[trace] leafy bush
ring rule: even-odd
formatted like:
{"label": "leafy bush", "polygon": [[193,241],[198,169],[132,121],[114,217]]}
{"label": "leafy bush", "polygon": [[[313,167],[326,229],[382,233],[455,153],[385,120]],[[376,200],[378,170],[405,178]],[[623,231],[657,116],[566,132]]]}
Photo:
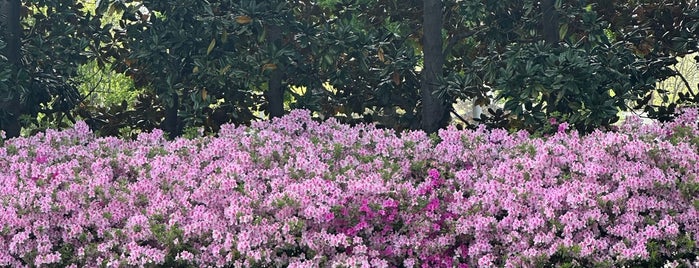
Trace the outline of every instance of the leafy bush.
{"label": "leafy bush", "polygon": [[631,119],[616,132],[566,133],[566,122],[558,126],[559,132],[545,139],[533,139],[524,131],[511,135],[502,130],[459,131],[447,128],[432,139],[422,132],[396,133],[366,125],[352,127],[329,120],[320,124],[310,119],[309,112],[297,110],[282,118],[245,127],[223,126],[218,136],[166,141],[161,130],[140,134],[136,141],[95,137],[83,122],[64,132],[50,130],[31,137],[7,140],[0,150],[0,210],[0,266],[128,266],[149,265],[190,267],[236,265],[255,267],[274,266],[394,266],[465,267],[566,265],[581,266],[661,265],[667,261],[695,260],[699,238],[699,149],[697,111],[688,111],[674,122],[663,125],[643,125]]}
{"label": "leafy bush", "polygon": [[656,81],[652,79],[643,79],[641,74],[645,63],[630,56],[624,44],[620,42],[605,47],[601,46],[587,50],[582,48],[560,47],[554,48],[541,44],[523,46],[514,44],[505,55],[509,60],[502,68],[502,74],[497,77],[496,86],[500,91],[499,96],[505,100],[504,108],[512,113],[523,128],[533,130],[541,127],[551,116],[569,122],[571,126],[585,133],[593,131],[601,126],[609,126],[619,120],[618,112],[628,110],[628,100],[634,100],[645,93]]}

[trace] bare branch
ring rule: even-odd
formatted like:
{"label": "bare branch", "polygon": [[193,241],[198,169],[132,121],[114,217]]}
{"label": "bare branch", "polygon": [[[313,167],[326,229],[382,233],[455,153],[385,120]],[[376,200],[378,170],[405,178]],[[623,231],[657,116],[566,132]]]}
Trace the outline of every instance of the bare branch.
{"label": "bare branch", "polygon": [[692,88],[688,81],[681,72],[677,71],[676,72],[677,76],[682,80],[688,91],[692,96],[696,98],[696,94],[692,91]]}
{"label": "bare branch", "polygon": [[452,108],[451,111],[451,113],[455,116],[461,121],[467,124],[470,124],[470,122],[469,122],[461,116],[455,111],[456,110]]}

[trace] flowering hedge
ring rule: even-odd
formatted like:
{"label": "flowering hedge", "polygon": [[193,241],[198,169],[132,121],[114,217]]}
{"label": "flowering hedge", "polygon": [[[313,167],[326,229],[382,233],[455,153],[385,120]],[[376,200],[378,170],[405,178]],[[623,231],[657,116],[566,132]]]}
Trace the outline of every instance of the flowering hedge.
{"label": "flowering hedge", "polygon": [[83,122],[76,125],[74,129],[9,140],[0,149],[0,265],[5,266],[189,266],[315,267],[319,266],[424,267],[520,267],[550,265],[595,266],[643,265],[696,259],[699,236],[699,129],[696,111],[690,110],[668,125],[644,125],[632,119],[615,132],[596,132],[582,137],[560,125],[558,134],[545,138],[532,138],[524,132],[510,134],[501,130],[459,131],[447,128],[432,138],[421,132],[405,132],[400,134],[366,125],[350,127],[331,120],[321,123],[311,120],[308,111],[294,111],[285,117],[247,127],[223,126],[219,136],[166,141],[160,131],[140,135],[136,141],[95,137]]}

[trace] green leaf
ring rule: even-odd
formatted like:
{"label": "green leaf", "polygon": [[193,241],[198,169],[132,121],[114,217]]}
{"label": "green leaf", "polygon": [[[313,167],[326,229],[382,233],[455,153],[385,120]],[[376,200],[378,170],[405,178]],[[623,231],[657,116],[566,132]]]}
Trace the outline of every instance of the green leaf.
{"label": "green leaf", "polygon": [[216,40],[217,39],[213,38],[210,43],[207,49],[207,56],[211,53],[214,48],[216,44]]}
{"label": "green leaf", "polygon": [[565,95],[566,91],[565,87],[564,89],[563,87],[558,93],[556,97],[556,99],[554,103],[554,105],[557,105],[563,97]]}
{"label": "green leaf", "polygon": [[577,102],[569,102],[568,105],[568,107],[574,110],[577,110],[581,108],[581,104]]}
{"label": "green leaf", "polygon": [[565,37],[567,33],[568,29],[568,25],[566,22],[559,27],[559,39],[563,40]]}
{"label": "green leaf", "polygon": [[555,9],[558,10],[560,10],[562,7],[562,2],[564,1],[560,0],[556,0],[554,6],[555,4]]}
{"label": "green leaf", "polygon": [[104,14],[109,8],[110,4],[108,0],[97,0],[96,5],[96,11],[95,9],[96,14]]}

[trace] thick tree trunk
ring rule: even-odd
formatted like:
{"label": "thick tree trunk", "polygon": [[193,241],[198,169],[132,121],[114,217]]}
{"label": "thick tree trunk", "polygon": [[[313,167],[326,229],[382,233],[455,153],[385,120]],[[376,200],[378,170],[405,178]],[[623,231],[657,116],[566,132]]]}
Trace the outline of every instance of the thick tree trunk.
{"label": "thick tree trunk", "polygon": [[[541,27],[543,38],[545,43],[553,47],[557,47],[560,40],[559,37],[559,17],[555,7],[555,0],[542,0],[540,4],[541,4],[542,18],[542,23]],[[568,109],[567,105],[557,104],[561,107],[556,107],[555,103],[556,93],[546,96],[547,103],[546,110],[549,114],[562,109]]]}
{"label": "thick tree trunk", "polygon": [[434,93],[438,88],[438,78],[443,76],[443,70],[444,56],[442,50],[442,37],[441,33],[443,20],[442,15],[443,4],[441,0],[423,0],[423,44],[424,68],[422,71],[421,98],[422,104],[422,117],[421,126],[423,130],[429,133],[435,132],[448,124],[449,116],[447,106],[444,101],[438,98]]}
{"label": "thick tree trunk", "polygon": [[[2,37],[7,46],[1,51],[11,64],[13,64],[18,68],[20,67],[21,51],[21,33],[20,18],[21,0],[0,0],[0,29]],[[0,125],[5,132],[8,138],[20,136],[21,126],[19,122],[19,118],[21,111],[21,105],[18,92],[12,92],[12,88],[10,88],[11,91],[6,94],[0,94],[0,110],[3,115],[0,121]],[[9,100],[3,101],[9,97]]]}
{"label": "thick tree trunk", "polygon": [[179,100],[177,93],[173,93],[172,100],[172,105],[165,108],[165,117],[161,125],[162,130],[168,133],[168,138],[173,139],[181,135],[182,133],[181,127],[180,127],[178,114]]}
{"label": "thick tree trunk", "polygon": [[[281,68],[278,64],[271,72],[268,82],[268,88],[265,94],[268,104],[267,111],[271,118],[276,117],[280,117],[284,115],[284,108],[283,104],[284,98],[284,89],[282,85],[283,74]],[[280,41],[281,39],[281,29],[276,25],[268,25],[266,41],[270,44],[273,44],[280,48],[281,45]]]}
{"label": "thick tree trunk", "polygon": [[542,18],[542,31],[545,42],[553,46],[557,45],[559,41],[559,17],[557,12],[555,8],[555,0],[541,0]]}

